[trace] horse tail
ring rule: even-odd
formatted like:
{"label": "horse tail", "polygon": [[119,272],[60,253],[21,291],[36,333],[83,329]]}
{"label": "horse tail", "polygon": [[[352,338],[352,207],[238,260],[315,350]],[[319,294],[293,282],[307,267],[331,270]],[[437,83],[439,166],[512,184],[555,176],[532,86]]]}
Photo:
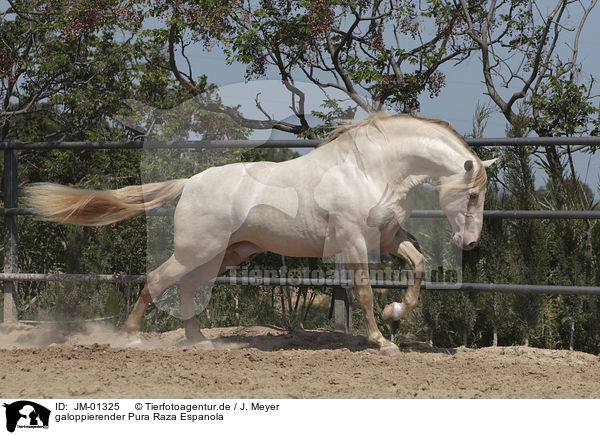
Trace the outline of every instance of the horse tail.
{"label": "horse tail", "polygon": [[26,189],[26,202],[35,209],[35,214],[45,220],[78,225],[93,226],[107,225],[145,212],[179,196],[183,189],[187,179],[177,179],[168,181],[135,186],[129,186],[114,190],[103,190],[77,189],[53,183],[36,183],[29,185]]}

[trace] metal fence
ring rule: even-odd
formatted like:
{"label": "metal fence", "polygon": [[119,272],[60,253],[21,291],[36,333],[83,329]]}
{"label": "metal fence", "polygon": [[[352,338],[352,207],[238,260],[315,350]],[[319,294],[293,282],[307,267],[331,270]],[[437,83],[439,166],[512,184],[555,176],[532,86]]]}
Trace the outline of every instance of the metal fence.
{"label": "metal fence", "polygon": [[[18,142],[8,141],[0,142],[0,150],[4,151],[3,197],[5,206],[0,209],[0,216],[4,216],[4,273],[0,273],[0,281],[4,281],[4,322],[18,321],[16,298],[18,281],[69,281],[88,282],[145,283],[145,275],[37,274],[18,272],[18,216],[33,215],[33,208],[18,208],[18,151],[22,150],[147,149],[156,148],[175,149],[248,148],[315,148],[321,141],[311,140],[244,140],[226,141],[216,140],[200,141],[143,141],[99,142]],[[291,280],[283,278],[251,279],[241,282],[239,278],[219,277],[214,280],[219,284],[280,286],[285,285],[334,287],[335,324],[337,329],[347,331],[350,320],[350,282],[337,280]],[[425,288],[431,290],[453,290],[524,293],[600,295],[600,287],[467,283],[453,285],[425,282]],[[600,137],[566,137],[558,138],[544,137],[540,138],[500,138],[466,139],[469,146],[600,146]],[[484,218],[491,219],[600,219],[600,211],[484,210]],[[444,218],[441,210],[415,210],[410,217],[433,218]],[[405,288],[408,283],[396,281],[372,282],[373,286],[380,288]],[[163,216],[173,214],[171,209],[155,209],[148,214]]]}

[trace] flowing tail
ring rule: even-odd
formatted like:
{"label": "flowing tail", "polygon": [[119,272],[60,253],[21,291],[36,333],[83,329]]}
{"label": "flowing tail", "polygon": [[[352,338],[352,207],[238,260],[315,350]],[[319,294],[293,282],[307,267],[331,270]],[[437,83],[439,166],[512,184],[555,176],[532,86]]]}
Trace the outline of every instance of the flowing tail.
{"label": "flowing tail", "polygon": [[135,186],[130,186],[114,190],[96,190],[76,189],[53,183],[37,183],[29,185],[26,189],[26,202],[35,209],[35,214],[45,220],[88,226],[99,226],[113,223],[140,214],[180,195],[188,179],[176,179],[168,181]]}

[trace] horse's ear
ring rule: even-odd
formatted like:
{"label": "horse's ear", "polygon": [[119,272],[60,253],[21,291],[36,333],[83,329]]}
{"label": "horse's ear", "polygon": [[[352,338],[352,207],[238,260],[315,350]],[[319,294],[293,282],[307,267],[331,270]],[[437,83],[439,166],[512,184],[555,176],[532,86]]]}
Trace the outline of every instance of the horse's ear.
{"label": "horse's ear", "polygon": [[468,172],[472,171],[474,166],[474,165],[472,160],[466,160],[464,164],[464,169]]}
{"label": "horse's ear", "polygon": [[486,168],[490,167],[493,164],[498,160],[498,158],[494,158],[494,159],[483,161],[482,162],[483,166]]}

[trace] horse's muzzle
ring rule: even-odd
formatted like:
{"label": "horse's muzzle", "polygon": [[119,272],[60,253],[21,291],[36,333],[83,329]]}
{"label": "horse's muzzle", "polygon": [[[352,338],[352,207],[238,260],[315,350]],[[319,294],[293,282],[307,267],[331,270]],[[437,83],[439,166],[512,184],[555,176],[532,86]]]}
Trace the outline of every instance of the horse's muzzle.
{"label": "horse's muzzle", "polygon": [[477,239],[474,238],[464,239],[462,234],[458,233],[454,233],[453,240],[456,245],[460,248],[467,251],[471,250],[477,246]]}

